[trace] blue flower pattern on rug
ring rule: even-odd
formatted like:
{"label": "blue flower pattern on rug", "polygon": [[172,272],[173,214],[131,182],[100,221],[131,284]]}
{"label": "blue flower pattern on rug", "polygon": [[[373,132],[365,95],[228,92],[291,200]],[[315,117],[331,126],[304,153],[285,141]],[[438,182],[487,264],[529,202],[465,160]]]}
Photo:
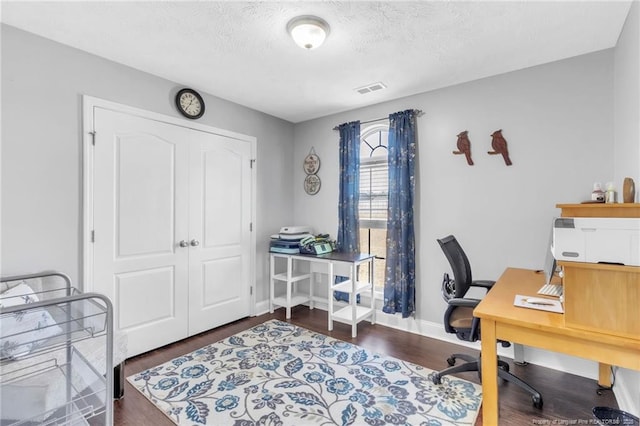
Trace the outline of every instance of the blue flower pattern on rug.
{"label": "blue flower pattern on rug", "polygon": [[354,345],[277,320],[272,320],[128,378],[131,383],[178,425],[232,425],[236,426],[279,425],[416,425],[427,426],[474,425],[481,403],[481,386],[448,375],[442,379],[442,385],[434,385],[431,380],[432,370],[407,362],[373,353]]}

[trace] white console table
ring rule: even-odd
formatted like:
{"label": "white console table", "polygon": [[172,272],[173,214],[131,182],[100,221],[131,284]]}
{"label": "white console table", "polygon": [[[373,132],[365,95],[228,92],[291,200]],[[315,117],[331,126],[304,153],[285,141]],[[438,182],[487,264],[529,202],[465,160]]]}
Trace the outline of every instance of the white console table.
{"label": "white console table", "polygon": [[[375,302],[372,282],[358,282],[357,277],[358,266],[366,264],[369,269],[369,277],[374,277],[373,264],[374,254],[332,252],[321,255],[291,254],[270,253],[270,312],[273,313],[275,305],[286,308],[286,318],[290,320],[292,307],[309,301],[309,307],[313,310],[313,274],[318,272],[328,274],[328,331],[333,330],[333,320],[352,325],[352,338],[357,336],[357,323],[368,317],[371,319],[371,323],[375,325]],[[334,311],[333,291],[340,291],[349,294],[349,305]],[[305,279],[309,280],[309,294],[303,294],[298,291],[297,283]],[[348,279],[334,285],[336,270],[347,271]],[[369,306],[357,305],[357,296],[366,292],[369,296]],[[276,272],[276,258],[286,259],[286,271]],[[286,285],[286,291],[284,296],[275,297],[275,287],[278,283]],[[309,271],[301,272],[298,266],[300,262],[309,262]],[[339,272],[341,276],[346,274]]]}

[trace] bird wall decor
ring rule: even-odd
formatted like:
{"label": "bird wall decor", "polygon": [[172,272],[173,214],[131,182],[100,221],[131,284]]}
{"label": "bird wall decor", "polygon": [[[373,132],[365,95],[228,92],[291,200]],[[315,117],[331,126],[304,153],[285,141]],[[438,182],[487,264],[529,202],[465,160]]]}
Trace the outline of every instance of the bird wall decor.
{"label": "bird wall decor", "polygon": [[507,146],[507,142],[504,138],[502,134],[502,129],[496,131],[491,134],[492,140],[491,145],[494,151],[488,151],[488,155],[495,155],[499,154],[503,156],[506,165],[511,167],[512,163],[510,159]]}
{"label": "bird wall decor", "polygon": [[473,161],[471,157],[471,149],[470,145],[471,145],[470,141],[468,137],[468,131],[465,130],[457,135],[457,146],[458,150],[452,153],[457,155],[464,154],[467,160],[468,165],[474,165]]}

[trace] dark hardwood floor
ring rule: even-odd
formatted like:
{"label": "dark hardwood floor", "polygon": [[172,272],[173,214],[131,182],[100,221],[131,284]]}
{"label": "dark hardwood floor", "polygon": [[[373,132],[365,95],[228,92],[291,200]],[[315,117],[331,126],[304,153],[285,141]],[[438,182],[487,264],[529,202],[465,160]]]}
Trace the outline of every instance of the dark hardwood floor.
{"label": "dark hardwood floor", "polygon": [[[510,363],[512,372],[529,383],[542,394],[544,401],[542,410],[535,409],[528,394],[517,387],[500,381],[500,425],[573,424],[593,424],[591,411],[594,406],[618,407],[612,391],[605,391],[598,395],[596,381],[534,365],[518,366]],[[447,357],[453,352],[478,354],[473,350],[460,346],[378,325],[373,326],[366,321],[359,324],[357,338],[351,338],[351,326],[334,322],[334,331],[327,332],[327,312],[320,310],[311,310],[301,306],[293,309],[291,322],[302,327],[362,346],[366,349],[405,360],[436,370],[447,368]],[[241,320],[127,360],[125,366],[125,375],[129,376],[160,364],[179,356],[225,338],[270,319],[284,320],[284,309],[279,309],[275,313]],[[126,381],[124,398],[115,402],[115,425],[173,425],[171,421]],[[459,377],[479,383],[477,373],[461,373]],[[475,426],[483,424],[481,412]]]}

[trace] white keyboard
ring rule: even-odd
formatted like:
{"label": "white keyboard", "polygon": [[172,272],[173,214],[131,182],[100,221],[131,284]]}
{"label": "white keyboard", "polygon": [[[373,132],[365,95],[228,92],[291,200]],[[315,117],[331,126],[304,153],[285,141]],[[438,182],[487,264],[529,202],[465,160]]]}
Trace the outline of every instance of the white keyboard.
{"label": "white keyboard", "polygon": [[538,290],[538,294],[556,297],[561,297],[563,294],[563,287],[562,285],[552,284],[546,284]]}

